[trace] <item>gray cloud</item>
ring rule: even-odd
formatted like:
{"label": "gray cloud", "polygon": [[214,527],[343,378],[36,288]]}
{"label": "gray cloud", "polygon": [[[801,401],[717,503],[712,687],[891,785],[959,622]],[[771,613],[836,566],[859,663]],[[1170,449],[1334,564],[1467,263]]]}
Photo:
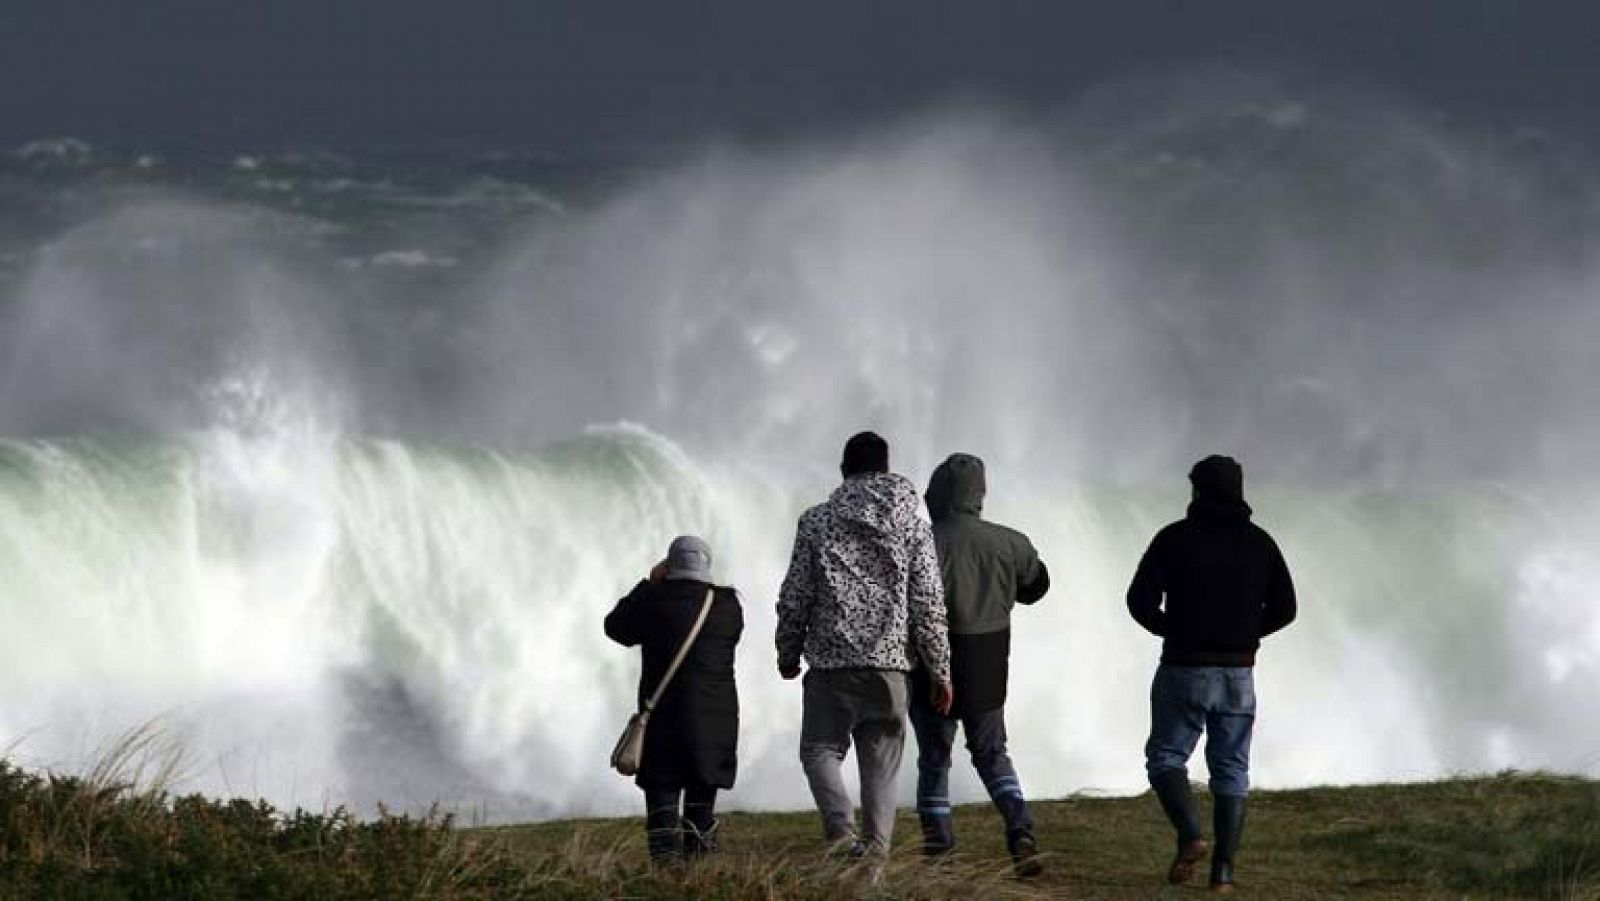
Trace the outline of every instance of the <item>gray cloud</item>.
{"label": "gray cloud", "polygon": [[231,141],[403,146],[504,144],[564,151],[696,138],[709,134],[788,135],[823,125],[856,124],[961,95],[977,94],[1028,107],[1054,107],[1101,81],[1140,72],[1214,62],[1297,72],[1312,83],[1373,85],[1448,112],[1590,133],[1594,124],[1581,88],[1600,77],[1600,60],[1585,41],[1600,22],[1600,12],[1583,4],[1488,2],[1341,3],[1041,2],[1014,0],[977,4],[945,0],[788,4],[724,0],[694,4],[599,2],[472,2],[447,5],[409,0],[355,0],[334,4],[291,0],[255,5],[156,0],[135,4],[98,0],[67,4],[21,0],[8,4],[0,37],[0,135],[14,140],[46,133],[175,143]]}

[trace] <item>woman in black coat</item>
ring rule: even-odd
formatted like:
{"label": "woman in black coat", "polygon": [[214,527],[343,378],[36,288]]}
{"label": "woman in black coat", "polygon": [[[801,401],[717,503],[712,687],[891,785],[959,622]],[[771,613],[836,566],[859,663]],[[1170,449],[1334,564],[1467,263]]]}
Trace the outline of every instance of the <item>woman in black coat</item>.
{"label": "woman in black coat", "polygon": [[637,695],[640,707],[655,690],[692,627],[710,589],[714,598],[701,631],[650,717],[636,782],[645,792],[649,850],[653,860],[698,856],[715,849],[715,791],[733,787],[737,762],[738,701],[734,675],[735,648],[743,630],[742,608],[734,588],[713,586],[710,575],[711,551],[704,541],[691,535],[674,539],[667,558],[614,607],[605,620],[606,635],[624,646],[642,645],[643,666]]}

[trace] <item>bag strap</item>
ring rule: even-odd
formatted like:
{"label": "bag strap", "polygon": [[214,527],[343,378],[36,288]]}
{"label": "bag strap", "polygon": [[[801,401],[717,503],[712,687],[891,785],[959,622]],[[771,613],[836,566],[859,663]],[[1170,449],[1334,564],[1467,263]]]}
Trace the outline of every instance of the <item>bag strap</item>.
{"label": "bag strap", "polygon": [[659,701],[685,658],[689,649],[698,636],[707,617],[714,598],[715,586],[708,588],[696,620],[652,696],[647,701],[643,709],[645,713],[651,712]]}

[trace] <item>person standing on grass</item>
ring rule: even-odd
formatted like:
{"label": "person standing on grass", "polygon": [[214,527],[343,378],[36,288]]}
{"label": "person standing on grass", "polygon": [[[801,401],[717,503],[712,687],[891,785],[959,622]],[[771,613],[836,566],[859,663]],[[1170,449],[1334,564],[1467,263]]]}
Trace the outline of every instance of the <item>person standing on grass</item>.
{"label": "person standing on grass", "polygon": [[[910,669],[918,662],[930,672],[932,707],[946,713],[951,703],[950,655],[943,595],[932,531],[919,514],[920,501],[911,482],[889,471],[888,443],[871,431],[854,435],[845,445],[841,465],[843,480],[826,501],[806,511],[799,520],[790,563],[780,591],[775,641],[780,675],[788,680],[800,676],[802,656],[810,668],[804,680],[800,757],[831,848],[858,857],[888,854],[894,825],[896,781],[904,747]],[[841,777],[842,761],[854,743],[861,782],[862,834],[856,830],[852,803]]]}
{"label": "person standing on grass", "polygon": [[1168,872],[1169,883],[1185,882],[1208,850],[1191,803],[1186,765],[1203,731],[1206,735],[1206,755],[1214,806],[1215,847],[1211,861],[1210,888],[1225,893],[1234,890],[1234,859],[1244,829],[1251,736],[1256,713],[1253,668],[1261,638],[1284,628],[1296,618],[1297,603],[1289,570],[1277,545],[1267,532],[1250,521],[1252,510],[1244,499],[1241,465],[1227,456],[1208,456],[1191,469],[1192,498],[1186,517],[1159,530],[1140,562],[1127,594],[1128,611],[1140,625],[1163,640],[1163,653],[1151,689],[1152,726],[1145,750],[1148,778],[1177,835],[1177,851]]}
{"label": "person standing on grass", "polygon": [[641,646],[643,661],[638,689],[640,707],[660,682],[698,618],[709,590],[713,598],[702,628],[651,715],[636,783],[645,793],[647,842],[651,860],[660,863],[682,858],[693,859],[716,850],[717,821],[714,815],[717,789],[732,789],[736,776],[739,709],[734,673],[735,650],[743,629],[742,607],[736,590],[712,583],[710,545],[696,536],[680,536],[671,543],[667,556],[605,617],[605,634],[623,646]]}
{"label": "person standing on grass", "polygon": [[956,844],[948,792],[949,770],[958,725],[964,731],[971,760],[1004,822],[1007,846],[1020,878],[1034,878],[1041,874],[1032,818],[1016,771],[1008,754],[1004,709],[1008,682],[1011,612],[1015,603],[1033,604],[1049,590],[1048,571],[1026,535],[981,518],[987,483],[982,459],[961,452],[948,457],[933,473],[925,497],[937,549],[949,626],[955,704],[948,713],[938,711],[923,697],[929,678],[921,667],[914,672],[910,716],[919,747],[917,800],[926,856],[937,857],[952,853]]}

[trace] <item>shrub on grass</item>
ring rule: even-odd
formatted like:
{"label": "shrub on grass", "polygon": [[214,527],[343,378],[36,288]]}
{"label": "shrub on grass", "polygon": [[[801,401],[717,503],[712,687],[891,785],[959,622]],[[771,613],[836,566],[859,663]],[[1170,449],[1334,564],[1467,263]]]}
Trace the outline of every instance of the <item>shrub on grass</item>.
{"label": "shrub on grass", "polygon": [[159,791],[140,791],[125,783],[98,784],[88,779],[32,774],[0,760],[0,895],[11,898],[331,899],[487,897],[507,870],[494,864],[495,849],[466,847],[448,817],[433,813],[419,817],[383,815],[372,821],[360,821],[343,808],[322,815],[301,810],[286,814],[264,801],[214,800],[195,795],[172,798]]}

